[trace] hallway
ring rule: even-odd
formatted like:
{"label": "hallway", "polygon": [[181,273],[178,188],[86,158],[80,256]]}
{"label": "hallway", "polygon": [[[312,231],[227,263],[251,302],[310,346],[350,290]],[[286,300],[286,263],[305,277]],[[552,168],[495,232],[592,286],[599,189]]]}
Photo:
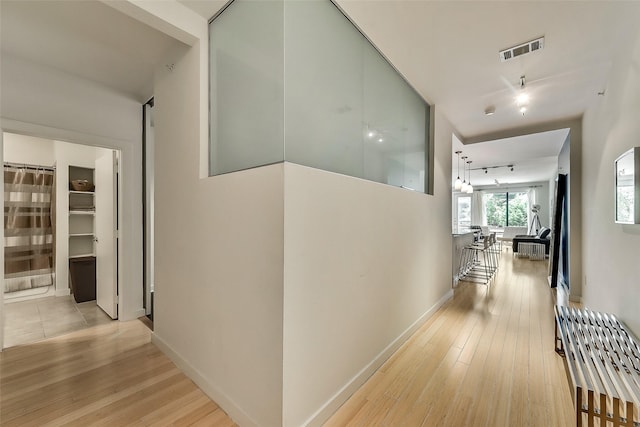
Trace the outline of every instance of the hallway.
{"label": "hallway", "polygon": [[[553,294],[546,283],[546,262],[514,258],[510,252],[503,252],[501,269],[491,287],[462,283],[449,301],[340,408],[326,426],[507,426],[571,426],[573,421],[569,390],[561,358],[554,351]],[[28,345],[11,348],[0,354],[0,417],[3,425],[181,425],[230,426],[235,424],[211,400],[150,342],[150,331],[138,321],[111,323]]]}
{"label": "hallway", "polygon": [[326,425],[331,426],[489,426],[569,426],[574,424],[571,398],[562,360],[554,351],[554,295],[547,283],[547,262],[516,258],[509,252],[503,252],[499,271],[491,287],[461,282],[453,297],[339,409]]}

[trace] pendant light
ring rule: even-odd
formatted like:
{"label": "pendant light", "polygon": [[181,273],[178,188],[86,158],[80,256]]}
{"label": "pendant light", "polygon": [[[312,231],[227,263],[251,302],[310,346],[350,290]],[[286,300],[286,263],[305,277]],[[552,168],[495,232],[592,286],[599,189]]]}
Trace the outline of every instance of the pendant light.
{"label": "pendant light", "polygon": [[466,159],[469,157],[465,156],[462,156],[463,164],[463,181],[461,185],[460,191],[464,193],[466,192],[468,184],[467,185],[466,178]]}
{"label": "pendant light", "polygon": [[469,166],[469,181],[466,189],[466,193],[471,194],[473,193],[473,187],[471,183],[470,176],[471,172],[470,165],[472,162],[473,161],[468,161],[467,163]]}
{"label": "pendant light", "polygon": [[525,89],[525,77],[523,74],[520,78],[520,91],[516,98],[516,104],[518,108],[520,113],[524,116],[527,110],[528,105],[529,101],[529,96]]}
{"label": "pendant light", "polygon": [[458,176],[456,180],[454,185],[454,189],[457,191],[460,191],[462,187],[462,182],[459,176],[460,155],[463,152],[461,151],[457,151],[455,152],[457,155],[457,166]]}

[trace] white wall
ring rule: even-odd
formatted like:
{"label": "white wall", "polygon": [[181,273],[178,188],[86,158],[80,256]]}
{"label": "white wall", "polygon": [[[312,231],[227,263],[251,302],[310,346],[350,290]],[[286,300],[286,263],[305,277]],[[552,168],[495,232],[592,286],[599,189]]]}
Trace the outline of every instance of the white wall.
{"label": "white wall", "polygon": [[412,331],[448,296],[451,289],[451,194],[450,187],[451,165],[451,127],[436,109],[435,183],[434,196],[288,163],[285,167],[285,220],[283,426],[320,425],[408,336],[407,331]]}
{"label": "white wall", "polygon": [[121,262],[120,283],[120,302],[119,311],[121,320],[128,320],[142,315],[142,254],[141,161],[141,143],[142,107],[133,97],[115,92],[110,89],[90,81],[81,79],[66,73],[3,54],[0,81],[1,96],[0,105],[2,131],[90,145],[107,147],[122,150],[121,180],[122,222],[120,245]]}
{"label": "white wall", "polygon": [[93,82],[79,78],[55,69],[38,65],[3,53],[2,60],[2,92],[1,109],[3,118],[11,119],[120,140],[126,140],[132,143],[140,143],[141,135],[141,105],[131,97],[117,92]]}
{"label": "white wall", "polygon": [[606,94],[595,109],[588,111],[584,116],[583,157],[583,191],[584,226],[583,231],[584,279],[583,301],[585,306],[598,310],[614,313],[633,330],[636,336],[640,336],[640,313],[639,309],[640,295],[640,265],[638,261],[640,252],[640,225],[622,225],[614,223],[614,160],[629,148],[640,145],[640,47],[640,36],[636,33],[634,50],[626,52],[614,65],[612,77],[606,89]]}
{"label": "white wall", "polygon": [[154,340],[219,404],[241,425],[277,426],[281,423],[282,393],[283,217],[283,168],[282,164],[200,180],[198,165],[200,161],[199,102],[201,91],[198,76],[200,64],[199,48],[197,44],[181,57],[176,57],[173,71],[162,70],[158,74],[155,86],[155,206],[156,210]]}
{"label": "white wall", "polygon": [[45,166],[54,166],[55,162],[55,154],[53,141],[40,138],[14,134],[6,134],[4,140],[3,146],[4,152],[4,161],[12,163],[21,163]]}
{"label": "white wall", "polygon": [[[366,377],[356,375],[380,364],[390,353],[383,350],[399,345],[405,331],[421,321],[451,291],[451,243],[450,224],[451,126],[437,112],[435,178],[436,197],[290,164],[271,166],[209,178],[200,179],[197,166],[200,159],[198,115],[199,85],[199,48],[195,46],[175,59],[174,71],[159,70],[155,86],[155,124],[156,264],[154,341],[241,425],[297,425],[305,421],[322,422]],[[322,344],[328,344],[335,354],[319,366],[315,365]],[[332,310],[324,311],[308,301],[306,292],[319,292],[316,297]],[[365,344],[340,350],[334,343],[356,342],[362,336]],[[387,309],[375,322],[361,317],[372,314],[380,307]],[[348,312],[348,306],[364,304],[356,317]],[[339,314],[330,302],[345,298]],[[357,290],[374,288],[362,301]],[[326,212],[343,212],[336,219],[321,215]],[[337,321],[343,332],[334,335]],[[334,251],[345,256],[327,258]],[[334,242],[323,240],[330,236],[340,239]],[[309,327],[303,335],[300,326]],[[288,340],[283,344],[283,331]]]}
{"label": "white wall", "polygon": [[536,188],[536,203],[540,204],[541,207],[538,214],[542,227],[546,227],[551,228],[551,223],[549,219],[551,215],[550,213],[552,209],[549,203],[550,198],[549,195],[550,191],[549,186],[549,181],[543,181],[535,184],[540,186]]}
{"label": "white wall", "polygon": [[[366,377],[357,375],[380,363],[387,354],[382,351],[399,345],[405,331],[423,320],[431,309],[449,296],[451,289],[451,241],[450,226],[451,126],[436,112],[436,128],[435,197],[291,165],[275,165],[210,178],[205,177],[207,157],[206,142],[207,111],[206,94],[206,21],[202,20],[203,31],[167,16],[169,8],[154,2],[153,17],[179,23],[198,39],[187,52],[178,52],[167,60],[175,65],[172,71],[160,67],[155,79],[155,164],[156,224],[155,342],[241,425],[294,425],[300,421],[322,422],[348,395],[339,391],[343,385],[349,393]],[[316,356],[314,352],[302,351],[292,365],[290,357],[305,344],[307,337],[297,338],[301,330],[295,328],[295,292],[285,295],[285,288],[299,289],[299,278],[309,279],[308,289],[317,288],[328,301],[341,289],[318,289],[318,278],[307,277],[326,263],[321,256],[297,268],[298,255],[285,248],[286,239],[301,226],[296,222],[319,217],[300,185],[305,183],[336,192],[325,199],[325,209],[338,209],[344,201],[354,207],[356,199],[386,211],[375,213],[363,207],[344,216],[343,231],[355,226],[362,238],[351,243],[341,240],[356,252],[344,261],[358,263],[349,268],[334,257],[326,276],[342,283],[355,280],[354,286],[366,286],[359,275],[363,270],[386,274],[387,281],[373,279],[372,286],[378,289],[364,311],[369,313],[390,297],[394,308],[386,312],[387,325],[382,333],[354,318],[345,317],[345,330],[366,335],[369,341],[352,355],[340,352],[349,361],[345,370],[335,358],[321,368],[330,377],[316,393],[312,381],[303,388],[283,390],[283,382],[298,387],[308,375],[319,376],[300,367],[309,365]],[[411,258],[410,265],[377,267],[383,255],[393,256],[385,244]],[[334,337],[326,327],[315,330],[321,341],[358,339],[349,333]],[[292,242],[302,249],[325,255],[329,247]],[[383,227],[384,235],[358,224],[368,215],[374,215],[366,224]],[[292,172],[301,182],[285,184],[285,171]],[[384,252],[366,258],[369,245]],[[309,317],[306,322],[317,328],[321,319]],[[400,206],[382,206],[377,196]],[[333,223],[327,218],[317,224],[328,227]],[[284,276],[286,268],[295,268],[293,276]],[[282,331],[287,331],[290,340],[285,344]],[[409,239],[405,243],[394,231]],[[337,190],[345,180],[346,190]],[[285,206],[284,191],[290,192]],[[407,221],[390,224],[394,219]],[[285,233],[285,224],[293,224]]]}

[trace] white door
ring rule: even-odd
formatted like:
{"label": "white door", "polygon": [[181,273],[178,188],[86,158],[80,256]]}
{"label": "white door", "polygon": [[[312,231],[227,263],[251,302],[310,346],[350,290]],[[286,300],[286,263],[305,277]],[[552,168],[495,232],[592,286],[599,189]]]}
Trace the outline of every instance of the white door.
{"label": "white door", "polygon": [[113,319],[118,318],[117,301],[117,259],[116,250],[117,246],[116,235],[117,206],[116,199],[117,178],[116,171],[115,151],[108,150],[101,157],[97,158],[95,165],[95,223],[96,245],[96,295],[97,305]]}

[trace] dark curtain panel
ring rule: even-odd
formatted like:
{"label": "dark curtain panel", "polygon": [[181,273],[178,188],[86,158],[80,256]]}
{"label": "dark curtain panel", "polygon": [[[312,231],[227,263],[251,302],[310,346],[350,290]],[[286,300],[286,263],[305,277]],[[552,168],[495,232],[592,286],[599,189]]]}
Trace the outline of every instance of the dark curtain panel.
{"label": "dark curtain panel", "polygon": [[46,168],[16,167],[5,165],[4,169],[5,237],[5,292],[11,292],[33,288],[53,285],[54,261],[54,240],[52,216],[52,199],[54,179],[54,170]]}

